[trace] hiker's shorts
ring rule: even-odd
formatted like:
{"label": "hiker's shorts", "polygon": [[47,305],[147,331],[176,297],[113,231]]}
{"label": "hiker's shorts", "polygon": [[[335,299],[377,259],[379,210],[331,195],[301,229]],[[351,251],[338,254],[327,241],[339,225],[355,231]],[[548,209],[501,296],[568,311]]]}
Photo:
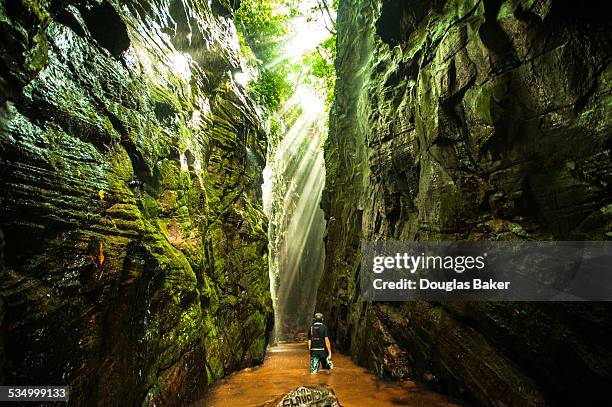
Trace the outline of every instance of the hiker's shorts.
{"label": "hiker's shorts", "polygon": [[310,353],[310,361],[311,361],[310,365],[311,373],[317,373],[320,367],[323,369],[331,369],[327,361],[327,350],[312,350]]}

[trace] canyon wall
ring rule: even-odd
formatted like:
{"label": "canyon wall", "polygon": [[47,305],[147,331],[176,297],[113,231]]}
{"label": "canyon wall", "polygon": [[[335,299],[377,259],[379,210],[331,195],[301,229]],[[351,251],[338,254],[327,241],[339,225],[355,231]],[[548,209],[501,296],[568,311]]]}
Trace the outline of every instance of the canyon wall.
{"label": "canyon wall", "polygon": [[359,300],[360,241],[388,239],[409,240],[603,240],[612,238],[612,121],[610,20],[602,1],[582,5],[569,1],[533,0],[341,0],[338,11],[337,84],[329,137],[325,149],[327,176],[322,205],[327,218],[326,265],[318,295],[318,310],[325,313],[337,347],[350,352],[355,359],[381,375],[397,379],[413,378],[482,406],[595,405],[597,399],[608,398],[612,377],[612,307],[604,303],[566,303],[456,302],[366,303]]}
{"label": "canyon wall", "polygon": [[0,308],[0,378],[3,384],[71,385],[71,404],[79,405],[166,405],[181,404],[227,373],[262,360],[272,322],[267,263],[267,221],[262,211],[261,187],[267,136],[257,107],[232,79],[232,74],[241,70],[237,37],[227,0],[137,0],[125,2],[101,0],[0,0],[0,224],[4,237]]}

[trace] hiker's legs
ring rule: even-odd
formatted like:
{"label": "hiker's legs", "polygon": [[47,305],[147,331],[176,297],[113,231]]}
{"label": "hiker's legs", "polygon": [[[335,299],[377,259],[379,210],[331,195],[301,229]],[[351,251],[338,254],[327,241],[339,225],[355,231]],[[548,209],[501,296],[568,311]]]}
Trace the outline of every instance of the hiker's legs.
{"label": "hiker's legs", "polygon": [[322,355],[320,359],[321,361],[321,368],[325,370],[330,370],[331,367],[327,361],[327,354],[323,355]]}
{"label": "hiker's legs", "polygon": [[312,374],[316,374],[318,370],[319,366],[319,362],[320,362],[318,354],[315,352],[311,352],[310,355],[310,369]]}

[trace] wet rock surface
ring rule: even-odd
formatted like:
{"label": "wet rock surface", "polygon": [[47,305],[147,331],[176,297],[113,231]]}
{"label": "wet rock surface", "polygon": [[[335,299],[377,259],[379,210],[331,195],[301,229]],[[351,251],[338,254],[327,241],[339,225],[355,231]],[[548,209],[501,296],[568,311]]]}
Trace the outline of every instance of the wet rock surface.
{"label": "wet rock surface", "polygon": [[348,0],[340,3],[338,14],[338,45],[336,99],[325,153],[327,178],[322,200],[328,224],[326,243],[326,267],[318,294],[318,310],[325,313],[336,343],[378,374],[398,379],[414,378],[468,399],[479,405],[504,405],[591,404],[605,396],[612,381],[612,309],[608,304],[442,303],[367,304],[359,301],[360,241],[382,239],[417,240],[506,240],[517,239],[608,240],[612,226],[611,151],[611,40],[603,6],[581,8],[569,1],[479,1],[461,0],[408,2]]}
{"label": "wet rock surface", "polygon": [[277,399],[260,405],[260,407],[284,407],[288,406],[305,407],[343,407],[339,403],[332,388],[326,385],[317,385],[319,386],[306,387],[302,386]]}
{"label": "wet rock surface", "polygon": [[263,360],[272,314],[268,285],[266,221],[262,209],[260,185],[267,139],[256,107],[233,81],[227,72],[240,68],[236,31],[226,13],[213,10],[207,1],[88,1],[17,1],[0,1],[0,223],[6,244],[1,277],[0,320],[2,324],[0,356],[2,383],[71,385],[74,405],[172,405],[187,400],[224,374]]}

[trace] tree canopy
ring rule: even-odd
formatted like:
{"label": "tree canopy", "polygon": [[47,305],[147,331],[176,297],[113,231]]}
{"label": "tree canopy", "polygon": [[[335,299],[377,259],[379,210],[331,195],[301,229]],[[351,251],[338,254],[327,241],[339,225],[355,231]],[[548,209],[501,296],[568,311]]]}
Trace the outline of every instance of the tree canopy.
{"label": "tree canopy", "polygon": [[[247,84],[247,92],[271,113],[279,109],[294,93],[298,85],[306,83],[325,98],[328,108],[332,99],[335,80],[335,72],[333,63],[335,56],[335,31],[333,18],[335,1],[330,4],[324,0],[303,0],[298,2],[290,0],[243,0],[234,16],[243,52],[251,60],[258,72],[257,78]],[[295,36],[309,36],[309,31],[300,32],[295,30],[299,22],[303,25],[313,23],[322,24],[329,33],[324,40],[306,50],[291,50],[292,44],[299,44]]]}

